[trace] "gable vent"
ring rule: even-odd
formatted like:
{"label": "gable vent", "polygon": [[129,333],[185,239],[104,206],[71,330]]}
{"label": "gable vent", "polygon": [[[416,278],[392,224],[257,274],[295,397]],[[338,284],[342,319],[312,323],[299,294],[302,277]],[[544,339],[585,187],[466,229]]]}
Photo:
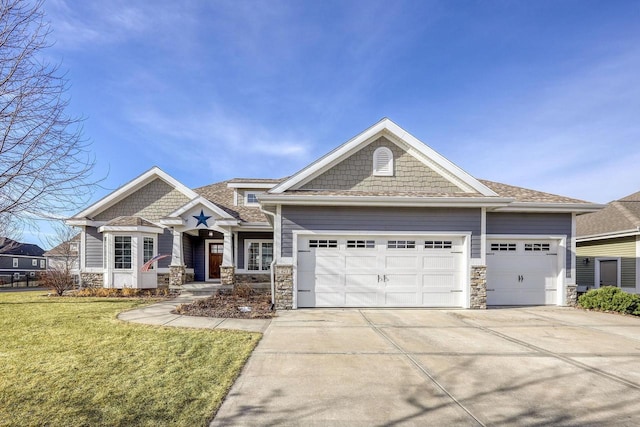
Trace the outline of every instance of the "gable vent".
{"label": "gable vent", "polygon": [[393,155],[390,149],[385,147],[379,147],[374,151],[373,156],[373,175],[378,176],[393,176]]}

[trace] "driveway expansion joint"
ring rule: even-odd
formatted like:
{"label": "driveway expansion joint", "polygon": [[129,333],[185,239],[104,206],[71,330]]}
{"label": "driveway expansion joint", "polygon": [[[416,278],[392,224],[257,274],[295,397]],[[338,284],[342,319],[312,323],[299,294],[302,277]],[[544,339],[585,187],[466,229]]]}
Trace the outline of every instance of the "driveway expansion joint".
{"label": "driveway expansion joint", "polygon": [[444,387],[441,383],[436,380],[434,376],[419,363],[410,353],[405,350],[387,335],[364,314],[361,310],[357,310],[360,314],[375,332],[400,351],[410,362],[418,370],[457,405],[461,409],[480,426],[485,427],[487,426],[479,419],[463,404]]}

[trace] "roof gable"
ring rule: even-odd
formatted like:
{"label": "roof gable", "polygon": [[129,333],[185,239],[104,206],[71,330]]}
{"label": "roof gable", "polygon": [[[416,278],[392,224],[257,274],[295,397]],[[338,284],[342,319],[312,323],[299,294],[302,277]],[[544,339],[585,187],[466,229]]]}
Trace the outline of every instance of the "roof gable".
{"label": "roof gable", "polygon": [[[277,194],[292,190],[300,189],[306,185],[311,184],[314,180],[340,164],[364,148],[383,137],[388,141],[392,142],[391,146],[399,147],[431,171],[437,179],[438,186],[444,181],[452,184],[459,192],[472,193],[478,193],[484,196],[497,196],[492,190],[451,162],[414,137],[389,119],[385,118],[360,134],[295,174],[273,188],[270,193]],[[370,164],[368,169],[372,169]]]}
{"label": "roof gable", "polygon": [[[138,199],[135,194],[142,189],[150,185],[153,185],[154,181],[160,180],[156,185],[162,185],[167,189],[174,190],[173,198],[180,199],[174,202],[178,205],[169,209],[173,210],[176,207],[184,204],[186,200],[190,200],[199,197],[197,193],[185,186],[177,180],[166,173],[159,168],[155,166],[144,173],[121,187],[76,215],[72,219],[93,218],[101,214],[107,221],[115,217],[125,215],[136,215],[149,216],[148,213],[140,212],[128,212],[124,213],[120,212],[109,215],[104,212],[129,198],[131,200]],[[150,216],[161,217],[168,213],[168,212]],[[138,206],[131,209],[144,209]]]}

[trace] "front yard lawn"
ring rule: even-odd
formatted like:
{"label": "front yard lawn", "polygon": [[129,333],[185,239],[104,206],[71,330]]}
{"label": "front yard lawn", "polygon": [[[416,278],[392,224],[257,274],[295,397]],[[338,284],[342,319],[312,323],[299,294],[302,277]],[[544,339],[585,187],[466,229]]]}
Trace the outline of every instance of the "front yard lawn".
{"label": "front yard lawn", "polygon": [[195,330],[155,327],[123,323],[115,318],[118,312],[146,303],[142,300],[45,297],[42,292],[2,292],[0,296],[0,425],[96,426],[169,425],[201,426],[207,425],[260,338],[260,334],[219,330]]}

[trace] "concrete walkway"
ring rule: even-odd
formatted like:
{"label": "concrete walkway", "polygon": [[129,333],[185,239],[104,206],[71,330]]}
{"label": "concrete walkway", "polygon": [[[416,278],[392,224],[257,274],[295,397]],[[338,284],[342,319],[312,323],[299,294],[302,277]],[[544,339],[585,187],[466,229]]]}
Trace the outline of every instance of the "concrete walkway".
{"label": "concrete walkway", "polygon": [[205,296],[182,295],[174,299],[160,302],[144,307],[138,308],[120,313],[117,318],[124,321],[152,325],[178,327],[213,329],[227,329],[240,330],[254,332],[264,332],[270,324],[271,319],[241,319],[219,318],[188,316],[170,313],[180,304],[187,304]]}
{"label": "concrete walkway", "polygon": [[251,426],[274,425],[344,426],[507,425],[511,426],[548,425],[578,426],[585,425],[640,426],[640,318],[554,307],[533,307],[483,310],[356,310],[313,309],[282,312],[271,323],[212,422],[212,426]]}

